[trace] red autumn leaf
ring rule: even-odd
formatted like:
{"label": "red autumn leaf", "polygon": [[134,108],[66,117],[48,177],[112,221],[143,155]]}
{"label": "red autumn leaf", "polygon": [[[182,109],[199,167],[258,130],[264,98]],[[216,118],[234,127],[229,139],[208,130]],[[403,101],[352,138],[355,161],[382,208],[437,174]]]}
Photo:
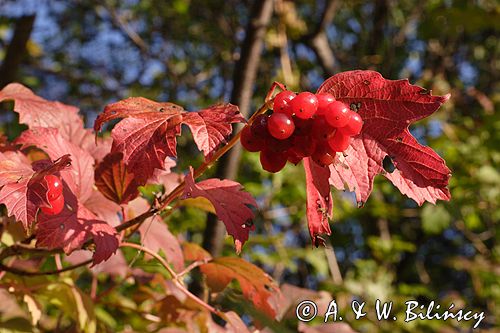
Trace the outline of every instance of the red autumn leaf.
{"label": "red autumn leaf", "polygon": [[119,243],[115,229],[103,221],[98,219],[95,215],[84,206],[80,204],[73,204],[74,206],[70,209],[67,204],[63,211],[57,215],[50,215],[40,214],[38,220],[36,233],[37,247],[45,247],[49,249],[53,249],[62,248],[67,255],[76,249],[80,249],[85,242],[92,237],[96,245],[96,249],[93,256],[93,266],[107,259],[117,250]]}
{"label": "red autumn leaf", "polygon": [[221,104],[196,112],[183,113],[183,123],[189,127],[192,133],[195,142],[199,150],[204,152],[205,160],[207,160],[220,144],[225,142],[227,137],[231,134],[232,130],[230,123],[245,122],[237,106],[230,104]]}
{"label": "red autumn leaf", "polygon": [[[118,249],[116,253],[109,258],[109,260],[105,261],[93,266],[90,271],[94,274],[104,273],[113,276],[119,276],[124,278],[130,270],[122,251]],[[73,265],[76,265],[92,258],[92,252],[85,250],[74,250],[70,255],[65,257],[66,261]]]}
{"label": "red autumn leaf", "polygon": [[[330,93],[337,99],[349,105],[358,111],[364,121],[362,132],[352,140],[350,147],[345,152],[346,157],[340,156],[338,162],[331,166],[331,184],[340,189],[344,188],[343,181],[355,194],[360,205],[366,201],[372,190],[374,177],[378,174],[384,175],[404,194],[421,204],[425,201],[450,200],[450,194],[447,188],[450,172],[443,159],[430,148],[419,144],[407,129],[409,125],[432,114],[448,99],[450,95],[440,96],[432,96],[430,92],[420,87],[412,85],[406,80],[386,80],[378,72],[358,70],[340,73],[325,81],[319,89],[317,93]],[[390,174],[383,169],[383,160],[388,155],[397,169]]]}
{"label": "red autumn leaf", "polygon": [[16,143],[23,145],[23,148],[34,146],[46,152],[52,160],[66,154],[70,154],[72,161],[71,167],[60,172],[65,182],[78,199],[83,202],[89,198],[92,192],[92,188],[94,176],[94,170],[93,168],[94,160],[89,153],[65,139],[55,128],[46,128],[36,127],[25,131],[17,138]]}
{"label": "red autumn leaf", "polygon": [[277,287],[272,278],[258,267],[240,258],[232,257],[220,257],[200,266],[201,272],[206,276],[208,286],[215,292],[221,292],[234,278],[238,281],[244,296],[254,304],[256,308],[273,318],[277,315],[276,301],[280,296],[279,288]]}
{"label": "red autumn leaf", "polygon": [[330,171],[327,167],[322,167],[317,164],[310,158],[304,158],[304,166],[306,177],[306,190],[307,194],[306,205],[306,210],[310,235],[314,245],[326,245],[322,235],[330,235],[331,232],[328,220],[331,216],[333,206],[329,183]]}
{"label": "red autumn leaf", "polygon": [[224,223],[228,232],[234,239],[237,254],[241,251],[242,246],[249,236],[249,232],[255,228],[251,221],[254,216],[253,211],[247,206],[252,206],[257,207],[256,201],[248,192],[242,191],[242,185],[232,180],[209,179],[196,183],[193,177],[193,171],[190,167],[190,172],[185,178],[185,187],[182,199],[201,197],[208,199],[214,206],[216,214]]}
{"label": "red autumn leaf", "polygon": [[123,118],[112,130],[113,143],[112,152],[119,152],[123,153],[124,162],[136,176],[147,179],[153,175],[155,168],[164,170],[166,157],[176,157],[176,136],[181,135],[181,124],[185,123],[192,130],[194,139],[200,149],[205,153],[205,157],[209,156],[213,151],[231,132],[231,123],[244,121],[243,117],[237,112],[238,108],[231,104],[215,106],[198,112],[186,112],[181,107],[171,103],[158,103],[142,97],[134,97],[108,105],[95,121],[94,128],[96,132],[100,130],[104,123],[114,119]]}
{"label": "red autumn leaf", "polygon": [[[162,250],[168,262],[173,264],[174,268],[179,271],[184,268],[184,259],[182,249],[178,239],[169,231],[167,226],[159,216],[153,216],[144,221],[139,228],[141,243],[146,247],[156,253]],[[150,206],[146,200],[139,197],[129,203],[127,207],[127,219],[133,218],[149,210]],[[151,257],[146,254],[144,259],[150,259]]]}
{"label": "red autumn leaf", "polygon": [[97,167],[95,171],[95,184],[101,193],[107,198],[119,204],[125,204],[136,197],[138,194],[138,186],[142,185],[138,178],[133,175],[123,161],[123,154],[119,152],[108,154]]}
{"label": "red autumn leaf", "polygon": [[100,219],[105,221],[109,224],[114,227],[118,226],[121,223],[119,215],[121,211],[121,207],[116,203],[112,201],[107,199],[102,193],[97,190],[93,190],[91,196],[82,204],[93,213]]}
{"label": "red autumn leaf", "polygon": [[[139,228],[141,239],[141,244],[157,253],[162,250],[168,262],[173,264],[174,268],[178,271],[181,271],[184,267],[184,261],[182,249],[178,240],[168,229],[167,225],[158,217],[153,217],[145,220]],[[151,258],[147,253],[144,258],[147,260]]]}
{"label": "red autumn leaf", "polygon": [[14,109],[19,115],[19,122],[28,125],[29,128],[38,127],[57,128],[62,137],[76,145],[82,147],[95,145],[92,133],[88,129],[84,129],[84,125],[82,120],[78,114],[78,108],[55,101],[48,101],[36,95],[28,88],[18,83],[13,83],[4,87],[0,92],[0,102],[6,100],[13,100],[15,103]]}
{"label": "red autumn leaf", "polygon": [[0,153],[0,202],[6,205],[9,216],[13,216],[22,223],[25,230],[29,230],[35,219],[36,212],[40,206],[49,206],[47,195],[48,188],[44,178],[46,175],[56,173],[67,167],[71,162],[69,155],[65,155],[54,162],[48,161],[41,161],[31,166],[25,156],[17,152]]}

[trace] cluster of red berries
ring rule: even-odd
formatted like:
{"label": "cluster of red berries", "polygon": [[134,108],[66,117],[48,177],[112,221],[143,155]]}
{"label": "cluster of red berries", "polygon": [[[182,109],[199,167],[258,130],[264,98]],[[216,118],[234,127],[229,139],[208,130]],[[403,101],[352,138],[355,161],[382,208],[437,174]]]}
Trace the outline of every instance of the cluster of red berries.
{"label": "cluster of red berries", "polygon": [[265,114],[257,116],[251,124],[243,129],[241,133],[241,143],[246,150],[252,152],[260,152],[260,161],[263,169],[269,172],[278,172],[285,166],[287,161],[296,165],[305,157],[311,157],[318,165],[326,166],[334,162],[337,152],[342,152],[349,146],[351,137],[360,133],[363,123],[361,117],[355,112],[350,110],[347,105],[339,101],[329,94],[315,94],[308,92],[296,93],[289,91],[281,91],[274,99],[273,113],[269,115]]}
{"label": "cluster of red berries", "polygon": [[63,210],[65,201],[64,202],[63,189],[63,184],[60,179],[60,178],[54,175],[48,175],[44,177],[47,184],[48,190],[47,194],[48,200],[52,207],[48,207],[44,206],[40,207],[42,212],[47,215],[57,215]]}

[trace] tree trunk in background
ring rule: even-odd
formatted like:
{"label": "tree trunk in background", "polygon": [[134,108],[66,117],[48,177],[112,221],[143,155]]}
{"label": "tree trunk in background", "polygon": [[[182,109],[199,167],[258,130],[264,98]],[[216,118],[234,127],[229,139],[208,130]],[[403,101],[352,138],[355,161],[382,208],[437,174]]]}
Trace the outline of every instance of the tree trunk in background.
{"label": "tree trunk in background", "polygon": [[[230,102],[239,106],[241,112],[245,117],[249,117],[250,111],[251,100],[253,93],[253,88],[258,70],[263,46],[263,39],[272,16],[273,10],[273,0],[256,0],[254,3],[248,25],[246,29],[246,34],[245,39],[241,48],[241,55],[235,67],[233,77],[233,88]],[[223,223],[219,222],[215,215],[209,213],[203,239],[203,247],[207,250],[214,256],[220,255],[222,251],[223,242],[226,230]],[[237,175],[242,147],[238,144],[225,155],[221,159],[217,165],[216,173],[216,177],[227,179],[235,179]]]}
{"label": "tree trunk in background", "polygon": [[0,88],[2,88],[6,85],[16,80],[17,73],[24,57],[26,52],[26,46],[32,31],[35,18],[35,14],[30,16],[25,16],[21,17],[16,21],[13,36],[7,49],[5,57],[0,69]]}

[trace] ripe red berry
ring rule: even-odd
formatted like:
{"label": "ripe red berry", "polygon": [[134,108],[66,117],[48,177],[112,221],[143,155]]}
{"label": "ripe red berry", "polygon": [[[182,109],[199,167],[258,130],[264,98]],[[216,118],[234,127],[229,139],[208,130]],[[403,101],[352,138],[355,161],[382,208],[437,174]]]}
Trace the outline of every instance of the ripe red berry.
{"label": "ripe red berry", "polygon": [[47,184],[48,189],[47,194],[47,196],[49,200],[53,200],[57,198],[62,195],[63,189],[63,185],[59,177],[58,177],[54,175],[46,175],[44,178]]}
{"label": "ripe red berry", "polygon": [[312,136],[317,140],[326,140],[330,136],[333,134],[335,129],[328,124],[324,116],[319,116],[314,119],[314,122],[312,128]]}
{"label": "ripe red berry", "polygon": [[363,125],[363,121],[359,114],[353,111],[349,111],[349,119],[347,125],[343,127],[339,128],[339,129],[342,133],[346,135],[353,136],[360,134]]}
{"label": "ripe red berry", "polygon": [[341,152],[345,151],[348,147],[349,146],[351,137],[342,133],[341,131],[336,131],[336,132],[332,137],[328,139],[328,144],[331,149],[335,152]]}
{"label": "ripe red berry", "polygon": [[316,115],[323,115],[325,114],[330,103],[334,102],[335,98],[331,94],[325,93],[321,93],[323,94],[316,94],[316,96],[318,100],[318,109],[316,113]]}
{"label": "ripe red berry", "polygon": [[293,100],[296,96],[295,92],[290,91],[286,90],[277,94],[274,99],[274,103],[273,110],[274,112],[283,113],[290,113],[289,105],[291,100]]}
{"label": "ripe red berry", "polygon": [[297,165],[301,161],[303,157],[298,154],[297,153],[293,148],[287,151],[287,160],[291,163],[295,165]]}
{"label": "ripe red berry", "polygon": [[302,92],[295,97],[290,103],[291,109],[294,115],[299,118],[303,119],[307,119],[312,117],[317,111],[318,107],[318,101],[317,97],[313,94],[309,92]]}
{"label": "ripe red berry", "polygon": [[269,137],[265,142],[265,149],[271,151],[269,152],[284,153],[292,147],[292,140],[293,136],[286,139],[282,140],[277,139],[271,136],[269,136]]}
{"label": "ripe red berry", "polygon": [[40,207],[41,210],[44,214],[49,215],[56,215],[60,213],[63,210],[64,206],[64,197],[65,196],[61,195],[53,200],[49,200],[50,203],[52,207]]}
{"label": "ripe red berry", "polygon": [[329,105],[325,114],[325,118],[328,123],[332,126],[338,128],[346,126],[349,121],[349,115],[350,110],[345,104],[339,101],[334,101]]}
{"label": "ripe red berry", "polygon": [[242,145],[247,151],[252,152],[256,152],[261,151],[264,147],[265,145],[264,140],[254,135],[251,130],[249,126],[247,126],[241,131],[240,141]]}
{"label": "ripe red berry", "polygon": [[301,119],[294,116],[293,119],[295,126],[294,136],[297,135],[303,136],[306,135],[310,135],[315,119]]}
{"label": "ripe red berry", "polygon": [[331,164],[335,161],[335,156],[330,155],[328,151],[330,149],[324,145],[318,145],[315,151],[312,155],[311,157],[313,161],[315,161],[318,165],[323,166],[327,166]]}
{"label": "ripe red berry", "polygon": [[283,152],[279,153],[273,152],[269,150],[263,150],[260,154],[260,162],[263,169],[271,173],[275,173],[281,170],[286,165],[287,159],[287,154]]}
{"label": "ripe red berry", "polygon": [[267,126],[269,116],[264,114],[261,114],[256,117],[252,123],[251,127],[251,131],[254,136],[260,138],[264,139],[270,136],[269,133]]}
{"label": "ripe red berry", "polygon": [[312,155],[316,148],[316,140],[315,140],[309,136],[294,136],[293,138],[291,150],[292,150],[298,155],[302,157],[307,157]]}
{"label": "ripe red berry", "polygon": [[290,137],[293,133],[295,129],[294,123],[290,116],[283,113],[273,113],[268,120],[267,126],[270,134],[274,137],[280,140],[286,139]]}

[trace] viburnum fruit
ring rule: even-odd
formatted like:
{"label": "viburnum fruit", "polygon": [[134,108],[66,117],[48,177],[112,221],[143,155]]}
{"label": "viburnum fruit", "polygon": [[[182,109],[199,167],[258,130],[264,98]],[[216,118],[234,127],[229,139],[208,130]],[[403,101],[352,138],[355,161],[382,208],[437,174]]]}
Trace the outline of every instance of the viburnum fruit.
{"label": "viburnum fruit", "polygon": [[49,215],[55,215],[60,213],[64,207],[63,184],[60,178],[54,175],[45,175],[44,179],[47,185],[47,197],[49,204],[50,202],[51,207],[44,206],[40,207],[43,213]]}
{"label": "viburnum fruit", "polygon": [[252,152],[257,152],[262,150],[265,144],[264,141],[257,136],[254,136],[249,126],[247,126],[242,130],[241,134],[240,141],[242,145],[247,151]]}
{"label": "viburnum fruit", "polygon": [[363,125],[363,121],[361,117],[357,113],[353,111],[349,111],[350,115],[349,114],[349,119],[347,123],[348,124],[343,127],[339,128],[340,131],[346,135],[353,136],[360,134]]}
{"label": "viburnum fruit", "polygon": [[271,173],[275,173],[283,169],[286,164],[287,160],[287,156],[284,152],[280,153],[273,152],[269,150],[263,150],[260,154],[260,161],[263,169]]}
{"label": "viburnum fruit", "polygon": [[273,110],[274,112],[285,113],[291,115],[290,110],[290,106],[289,108],[290,101],[296,97],[295,93],[291,91],[286,90],[277,94],[274,99],[274,103]]}
{"label": "viburnum fruit", "polygon": [[341,131],[337,130],[333,136],[328,139],[328,144],[332,151],[337,152],[341,152],[347,149],[350,143],[350,139],[351,137],[342,133]]}
{"label": "viburnum fruit", "polygon": [[349,147],[351,136],[359,134],[362,128],[363,122],[360,116],[341,101],[336,101],[332,94],[321,94],[315,95],[309,92],[303,92],[297,95],[290,91],[283,91],[275,97],[272,115],[262,114],[255,117],[250,126],[242,130],[241,137],[241,143],[246,150],[252,152],[260,151],[260,161],[264,170],[271,172],[278,172],[285,166],[287,161],[296,165],[304,158],[311,157],[313,161],[322,166],[327,166],[334,163],[337,152],[343,152]]}
{"label": "viburnum fruit", "polygon": [[44,206],[40,207],[41,210],[44,214],[49,215],[56,215],[60,213],[63,210],[65,201],[64,200],[64,196],[61,194],[60,196],[52,200],[49,200],[49,204],[50,203],[52,207],[48,207]]}
{"label": "viburnum fruit", "polygon": [[60,178],[54,175],[46,175],[44,178],[47,184],[48,189],[47,194],[47,196],[49,200],[53,200],[57,198],[62,195],[63,190],[63,186],[61,181]]}
{"label": "viburnum fruit", "polygon": [[294,115],[298,118],[303,119],[307,119],[312,117],[316,112],[318,108],[318,101],[317,96],[309,92],[302,92],[295,97],[290,103],[291,109]]}
{"label": "viburnum fruit", "polygon": [[316,96],[318,100],[318,109],[316,113],[316,115],[324,115],[327,110],[327,109],[330,104],[331,103],[335,101],[335,99],[333,95],[327,93],[323,93],[321,94],[317,94]]}
{"label": "viburnum fruit", "polygon": [[325,118],[328,123],[332,126],[337,128],[346,126],[349,121],[351,111],[349,109],[345,104],[339,101],[334,101],[328,105],[327,109],[325,113]]}
{"label": "viburnum fruit", "polygon": [[267,124],[268,130],[271,135],[279,140],[283,140],[289,138],[293,133],[295,129],[294,123],[291,117],[283,113],[273,113],[269,118]]}

